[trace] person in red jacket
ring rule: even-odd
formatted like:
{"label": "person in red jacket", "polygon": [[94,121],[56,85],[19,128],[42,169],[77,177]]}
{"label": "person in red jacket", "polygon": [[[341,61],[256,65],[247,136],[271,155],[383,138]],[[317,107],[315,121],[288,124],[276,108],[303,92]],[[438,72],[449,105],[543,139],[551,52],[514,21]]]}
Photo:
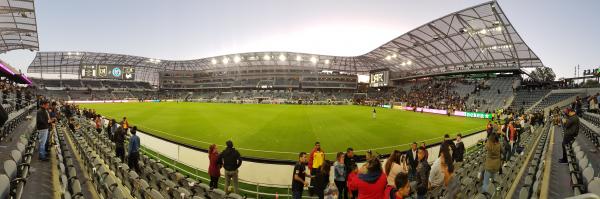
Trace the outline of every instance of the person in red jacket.
{"label": "person in red jacket", "polygon": [[220,171],[221,165],[218,164],[218,161],[219,153],[215,144],[213,144],[209,146],[208,156],[209,154],[209,167],[208,172],[209,170],[210,180],[209,187],[212,189],[216,189],[218,186],[218,182],[220,175]]}
{"label": "person in red jacket", "polygon": [[353,185],[355,180],[356,182],[358,179],[358,169],[356,164],[354,163],[349,166],[349,170],[350,172],[348,173],[346,185],[347,187],[348,197],[351,199],[356,199],[358,195],[358,191],[356,190],[352,190],[348,189],[352,183]]}
{"label": "person in red jacket", "polygon": [[348,190],[358,190],[358,199],[380,199],[384,198],[384,192],[387,185],[387,176],[383,173],[382,168],[380,161],[376,158],[372,158],[360,169],[358,173],[358,177],[350,182],[349,182]]}

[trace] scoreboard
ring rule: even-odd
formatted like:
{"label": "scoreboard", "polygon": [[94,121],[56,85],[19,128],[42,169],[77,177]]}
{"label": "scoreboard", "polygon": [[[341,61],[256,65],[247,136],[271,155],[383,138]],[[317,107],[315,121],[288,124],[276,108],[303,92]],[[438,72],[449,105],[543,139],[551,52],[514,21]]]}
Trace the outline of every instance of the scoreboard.
{"label": "scoreboard", "polygon": [[389,80],[389,71],[387,70],[383,70],[385,71],[371,71],[370,74],[369,83],[370,87],[384,87],[388,86]]}
{"label": "scoreboard", "polygon": [[591,76],[600,77],[600,67],[596,67],[598,68],[584,70],[584,76]]}
{"label": "scoreboard", "polygon": [[107,79],[130,80],[135,80],[135,68],[131,66],[125,66],[103,65],[85,65],[81,67],[81,78],[98,79]]}

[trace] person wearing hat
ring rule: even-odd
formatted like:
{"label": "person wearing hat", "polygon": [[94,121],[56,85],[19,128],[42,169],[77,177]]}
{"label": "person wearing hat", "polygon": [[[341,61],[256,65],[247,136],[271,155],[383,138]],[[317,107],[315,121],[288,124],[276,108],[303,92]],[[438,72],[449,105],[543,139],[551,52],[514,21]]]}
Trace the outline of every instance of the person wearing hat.
{"label": "person wearing hat", "polygon": [[222,165],[225,171],[224,173],[225,179],[225,184],[224,189],[226,193],[229,193],[229,186],[233,180],[234,193],[239,193],[238,184],[238,168],[242,165],[242,161],[240,153],[233,147],[233,142],[230,140],[226,142],[226,149],[221,152],[218,159],[219,165]]}
{"label": "person wearing hat", "polygon": [[567,108],[565,112],[566,112],[567,118],[563,120],[564,130],[564,136],[562,144],[563,155],[561,159],[560,158],[559,163],[568,163],[567,158],[567,154],[566,150],[567,146],[570,146],[577,136],[579,131],[579,120],[577,114],[576,116],[576,111],[571,108]]}

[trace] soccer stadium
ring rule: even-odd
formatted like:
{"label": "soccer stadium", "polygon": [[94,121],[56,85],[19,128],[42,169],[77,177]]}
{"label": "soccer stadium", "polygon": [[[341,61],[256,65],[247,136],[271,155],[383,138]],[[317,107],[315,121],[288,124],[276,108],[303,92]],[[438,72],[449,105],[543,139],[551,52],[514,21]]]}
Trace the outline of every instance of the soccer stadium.
{"label": "soccer stadium", "polygon": [[[600,199],[600,65],[576,65],[574,74],[565,70],[545,48],[566,48],[560,52],[568,58],[567,46],[538,44],[540,40],[527,44],[535,31],[550,35],[547,30],[535,30],[528,27],[518,33],[519,24],[550,24],[532,15],[516,15],[514,25],[501,7],[505,2],[451,3],[469,6],[444,13],[431,7],[430,2],[402,2],[432,8],[417,12],[405,10],[412,15],[438,16],[387,39],[374,48],[361,49],[363,53],[353,56],[289,50],[258,45],[260,50],[222,53],[206,44],[193,47],[210,51],[211,56],[197,56],[191,59],[169,59],[119,51],[95,51],[90,48],[61,50],[60,44],[72,40],[83,45],[101,45],[107,38],[125,43],[115,49],[134,48],[126,41],[143,38],[112,38],[108,32],[103,37],[67,35],[53,38],[52,29],[68,28],[81,18],[93,17],[97,11],[79,12],[87,4],[26,0],[0,0],[0,82],[2,105],[0,109],[0,199],[40,198],[181,199],[312,198],[346,199],[455,198],[557,198]],[[137,17],[132,13],[119,13],[132,2],[113,2],[124,6],[107,12],[129,17],[112,21],[136,27]],[[179,3],[193,10],[222,4],[233,7],[246,2],[199,2]],[[65,5],[71,5],[74,10],[61,13],[74,21],[53,21]],[[10,61],[15,52],[32,54],[31,60],[16,56],[23,66]],[[265,13],[254,12],[251,16],[233,15],[260,21]],[[179,19],[162,25],[170,27],[193,22]],[[560,2],[566,12],[554,14],[566,16],[572,6],[570,2]],[[228,24],[228,17],[213,16],[211,20]],[[269,3],[275,8],[293,6],[278,1]],[[594,1],[578,12],[585,13],[598,4]],[[220,34],[218,28],[202,28],[203,32]],[[158,7],[173,3],[137,2]],[[194,25],[187,24],[169,31],[184,31]],[[518,10],[520,3],[506,1],[508,7]],[[540,6],[539,13],[550,13],[549,7]],[[167,13],[155,13],[151,15],[170,19]],[[589,38],[582,43],[596,43],[599,39]],[[337,2],[343,7],[356,2]],[[368,9],[370,5],[362,1],[359,6]],[[158,53],[171,53],[166,46]],[[365,11],[361,17],[378,14]],[[105,32],[109,28],[85,30]],[[103,22],[88,21],[101,27]],[[297,34],[291,30],[283,35]],[[334,46],[341,50],[349,46]]]}

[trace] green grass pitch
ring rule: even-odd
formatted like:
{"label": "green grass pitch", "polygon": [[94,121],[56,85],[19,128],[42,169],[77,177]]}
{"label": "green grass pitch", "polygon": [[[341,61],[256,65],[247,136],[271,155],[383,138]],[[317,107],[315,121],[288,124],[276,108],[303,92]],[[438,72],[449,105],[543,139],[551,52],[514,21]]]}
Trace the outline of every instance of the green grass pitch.
{"label": "green grass pitch", "polygon": [[427,144],[441,141],[440,137],[447,133],[453,136],[458,133],[469,134],[485,128],[486,120],[406,111],[378,108],[376,120],[372,118],[372,107],[359,106],[301,105],[234,104],[160,102],[162,103],[128,103],[82,104],[82,107],[94,109],[105,117],[116,118],[119,122],[123,116],[127,117],[131,125],[137,125],[139,129],[176,142],[206,148],[209,142],[224,145],[225,141],[232,140],[242,155],[263,158],[293,160],[297,159],[297,153],[301,151],[309,152],[316,141],[320,141],[323,149],[328,153],[328,159],[334,159],[335,152],[344,151],[348,147],[352,147],[356,150],[377,149],[373,151],[383,154],[396,149],[404,150],[408,148],[407,144],[414,141],[429,140]]}

